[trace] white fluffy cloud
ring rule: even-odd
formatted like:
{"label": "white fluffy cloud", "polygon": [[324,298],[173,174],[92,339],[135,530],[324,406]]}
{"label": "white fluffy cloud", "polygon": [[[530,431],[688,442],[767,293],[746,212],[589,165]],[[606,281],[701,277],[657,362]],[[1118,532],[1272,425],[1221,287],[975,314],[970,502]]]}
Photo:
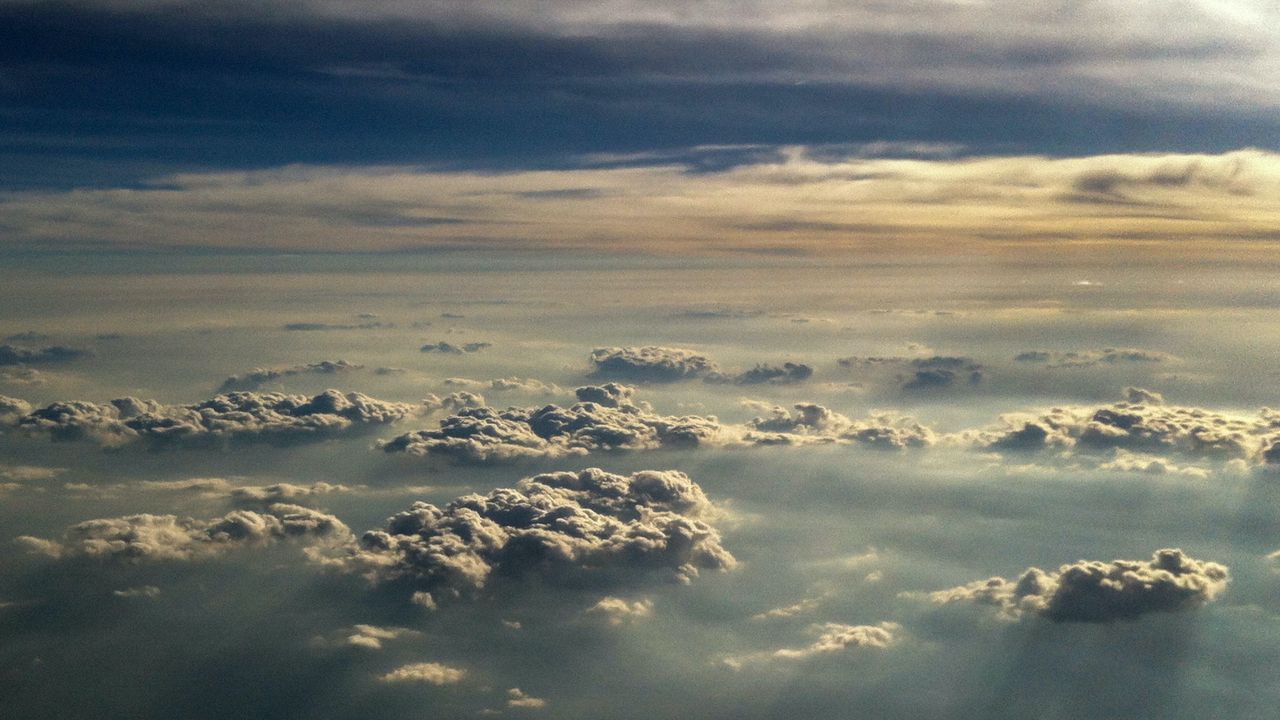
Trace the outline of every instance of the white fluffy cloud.
{"label": "white fluffy cloud", "polygon": [[380,682],[388,684],[407,683],[422,683],[439,686],[456,684],[462,682],[466,678],[467,672],[463,669],[451,667],[440,663],[432,662],[421,662],[404,665],[379,677]]}

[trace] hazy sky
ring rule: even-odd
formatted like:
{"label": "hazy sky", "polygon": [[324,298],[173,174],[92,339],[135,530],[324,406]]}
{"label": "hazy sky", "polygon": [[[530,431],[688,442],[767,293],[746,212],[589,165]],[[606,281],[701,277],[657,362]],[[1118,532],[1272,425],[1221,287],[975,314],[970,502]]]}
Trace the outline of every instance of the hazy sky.
{"label": "hazy sky", "polygon": [[1280,298],[1280,43],[1277,5],[1263,2],[364,2],[0,2],[0,716],[19,718],[867,718],[1047,719],[1272,717],[1280,695],[1280,405],[1276,395]]}

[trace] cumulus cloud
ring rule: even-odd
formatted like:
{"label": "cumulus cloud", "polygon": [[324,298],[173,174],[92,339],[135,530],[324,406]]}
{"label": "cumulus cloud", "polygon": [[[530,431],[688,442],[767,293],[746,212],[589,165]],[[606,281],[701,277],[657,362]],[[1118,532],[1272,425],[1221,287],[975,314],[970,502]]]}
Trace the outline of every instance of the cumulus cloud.
{"label": "cumulus cloud", "polygon": [[458,391],[442,397],[430,394],[421,401],[425,412],[436,412],[442,410],[455,411],[463,409],[485,407],[485,398],[481,395],[466,391]]}
{"label": "cumulus cloud", "polygon": [[431,352],[460,355],[466,353],[473,353],[486,348],[491,347],[492,344],[487,342],[476,342],[466,343],[462,345],[455,345],[441,340],[440,342],[423,345],[419,350],[424,353]]}
{"label": "cumulus cloud", "polygon": [[1195,560],[1178,549],[1164,549],[1156,551],[1150,560],[1081,561],[1061,566],[1054,572],[1032,567],[1013,580],[997,577],[929,594],[935,603],[973,602],[997,607],[1002,615],[1014,619],[1030,616],[1040,616],[1056,622],[1086,622],[1101,623],[1134,619],[1153,612],[1179,612],[1195,608],[1215,599],[1226,589],[1230,579],[1227,567],[1217,563]]}
{"label": "cumulus cloud", "polygon": [[594,349],[589,356],[597,376],[640,382],[666,383],[706,376],[719,371],[717,365],[705,356],[692,350],[657,346],[642,346],[638,347],[603,347]]}
{"label": "cumulus cloud", "polygon": [[381,650],[385,642],[407,637],[420,636],[419,632],[411,629],[399,627],[382,627],[365,624],[356,624],[343,633],[342,643],[348,646],[372,650]]}
{"label": "cumulus cloud", "polygon": [[652,612],[653,602],[647,598],[631,601],[619,597],[605,596],[584,612],[589,615],[597,615],[606,618],[609,624],[617,626],[642,618],[650,616]]}
{"label": "cumulus cloud", "polygon": [[563,389],[556,385],[547,383],[533,378],[524,378],[514,377],[493,379],[485,381],[455,377],[445,379],[444,384],[463,388],[474,391],[501,392],[514,392],[541,395],[550,395],[563,393]]}
{"label": "cumulus cloud", "polygon": [[1135,388],[1126,388],[1126,400],[1104,407],[1055,407],[1036,415],[1009,415],[1001,418],[1001,426],[960,434],[980,448],[1000,452],[1070,449],[1078,453],[1097,454],[1123,450],[1136,453],[1161,454],[1175,453],[1191,457],[1238,459],[1257,464],[1272,462],[1268,453],[1280,438],[1280,414],[1265,408],[1253,416],[1223,413],[1203,408],[1163,404],[1163,398],[1156,393]]}
{"label": "cumulus cloud", "polygon": [[863,444],[884,448],[920,447],[934,443],[935,433],[912,419],[881,413],[856,421],[815,403],[799,403],[790,411],[774,406],[768,416],[756,418],[743,425],[721,423],[715,416],[667,416],[656,413],[649,404],[635,400],[631,386],[610,383],[598,386],[585,386],[574,390],[580,402],[566,408],[555,405],[532,408],[469,407],[441,420],[438,428],[411,432],[380,443],[384,451],[442,457],[460,463],[488,463],[582,455],[604,451],[631,451],[699,447],[737,447],[820,444]]}
{"label": "cumulus cloud", "polygon": [[852,625],[837,623],[825,623],[810,625],[809,632],[817,636],[812,644],[796,648],[786,648],[725,658],[723,663],[735,669],[740,669],[748,663],[775,661],[798,661],[824,655],[831,655],[855,648],[886,649],[898,641],[901,627],[897,622],[882,622],[875,625]]}
{"label": "cumulus cloud", "polygon": [[423,683],[440,686],[460,683],[464,680],[467,674],[465,670],[433,662],[423,662],[404,665],[380,677],[380,682],[388,684],[405,683]]}
{"label": "cumulus cloud", "polygon": [[18,419],[31,411],[31,405],[23,400],[2,395],[0,395],[0,426],[15,423]]}
{"label": "cumulus cloud", "polygon": [[744,438],[750,443],[763,445],[782,445],[816,443],[856,443],[891,449],[927,446],[936,440],[932,430],[911,418],[884,414],[874,414],[865,420],[854,420],[816,403],[798,403],[790,410],[775,406],[770,415],[753,419],[748,424],[751,429]]}
{"label": "cumulus cloud", "polygon": [[545,707],[548,703],[545,699],[532,696],[529,695],[518,688],[510,688],[507,692],[507,702],[506,704],[508,708],[530,709],[536,709]]}
{"label": "cumulus cloud", "polygon": [[143,598],[152,599],[159,596],[161,592],[160,588],[155,586],[147,585],[112,591],[112,596],[123,598]]}
{"label": "cumulus cloud", "polygon": [[[305,439],[319,439],[356,431],[365,427],[387,424],[414,414],[420,409],[410,404],[380,401],[361,394],[328,390],[313,397],[275,393],[233,392],[193,405],[164,405],[154,401],[125,397],[104,404],[82,401],[60,402],[26,412],[8,421],[29,433],[44,434],[57,441],[92,440],[111,447],[143,439],[156,447],[174,445],[212,445],[227,441],[268,442],[280,443]],[[3,405],[19,412],[25,403]]]}
{"label": "cumulus cloud", "polygon": [[970,357],[934,355],[926,357],[876,356],[853,356],[836,359],[840,367],[864,374],[888,374],[901,389],[907,391],[924,391],[947,388],[956,385],[975,385],[985,380],[985,367]]}
{"label": "cumulus cloud", "polygon": [[774,608],[756,614],[752,616],[753,620],[761,621],[771,619],[792,617],[797,615],[810,613],[817,609],[821,603],[821,599],[817,598],[807,598],[791,605]]}
{"label": "cumulus cloud", "polygon": [[373,583],[406,588],[420,605],[433,606],[437,598],[480,592],[492,576],[518,577],[532,572],[550,576],[562,574],[622,580],[628,575],[658,573],[686,580],[696,576],[701,569],[726,570],[735,566],[735,559],[721,544],[719,532],[711,523],[718,511],[697,484],[678,471],[641,471],[625,477],[594,468],[576,472],[547,473],[523,479],[513,487],[497,489],[486,495],[465,495],[442,508],[421,501],[388,519],[385,528],[364,533],[356,547],[328,561],[336,567],[364,573]]}
{"label": "cumulus cloud", "polygon": [[631,390],[624,386],[611,384],[577,389],[578,397],[594,399],[565,407],[550,404],[540,408],[509,408],[502,410],[487,407],[467,408],[443,419],[437,429],[411,432],[381,443],[385,451],[446,457],[459,462],[496,462],[535,458],[553,458],[599,451],[691,447],[729,442],[725,429],[716,418],[700,416],[666,416],[655,414],[648,407],[630,403]]}
{"label": "cumulus cloud", "polygon": [[726,375],[714,374],[707,377],[708,381],[715,382],[729,382],[741,385],[746,385],[770,383],[779,384],[801,382],[810,378],[813,373],[813,368],[805,364],[786,362],[780,366],[767,364],[760,364],[750,369],[736,375]]}
{"label": "cumulus cloud", "polygon": [[1176,357],[1166,353],[1133,348],[1102,348],[1104,349],[1073,351],[1053,351],[1033,350],[1020,353],[1014,357],[1015,362],[1040,364],[1052,368],[1087,368],[1104,364],[1113,365],[1128,363],[1164,363],[1176,361]]}
{"label": "cumulus cloud", "polygon": [[5,344],[0,346],[0,366],[65,363],[92,355],[91,351],[64,346],[28,347]]}
{"label": "cumulus cloud", "polygon": [[60,539],[52,540],[28,536],[19,537],[17,541],[32,551],[58,558],[93,558],[128,561],[188,561],[208,558],[238,547],[266,545],[287,538],[341,544],[351,539],[350,530],[334,516],[296,505],[274,504],[261,513],[247,510],[236,510],[220,518],[200,519],[170,515],[137,514],[123,517],[88,520],[69,527]]}
{"label": "cumulus cloud", "polygon": [[1111,460],[1099,464],[1097,469],[1118,472],[1126,472],[1189,477],[1204,479],[1209,477],[1210,473],[1207,469],[1195,466],[1179,465],[1166,458],[1130,452],[1122,449],[1117,449]]}
{"label": "cumulus cloud", "polygon": [[235,504],[243,506],[258,506],[269,507],[278,503],[302,504],[325,495],[351,492],[352,488],[344,485],[319,482],[309,485],[301,485],[290,483],[279,483],[263,486],[241,486],[230,489],[229,496]]}
{"label": "cumulus cloud", "polygon": [[310,374],[332,375],[362,369],[364,365],[354,364],[341,359],[334,361],[324,361],[281,368],[257,368],[247,373],[228,377],[219,388],[220,393],[256,390],[264,384],[287,377]]}

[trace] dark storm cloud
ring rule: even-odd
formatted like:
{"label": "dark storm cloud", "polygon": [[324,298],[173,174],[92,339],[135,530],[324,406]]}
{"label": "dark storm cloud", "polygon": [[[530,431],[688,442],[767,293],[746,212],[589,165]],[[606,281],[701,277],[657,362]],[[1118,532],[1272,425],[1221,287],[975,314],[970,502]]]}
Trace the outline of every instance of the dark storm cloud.
{"label": "dark storm cloud", "polygon": [[93,355],[91,351],[64,346],[27,347],[5,344],[0,346],[0,366],[65,363]]}
{"label": "dark storm cloud", "polygon": [[283,378],[308,374],[320,374],[329,375],[349,372],[355,370],[362,369],[364,365],[354,364],[340,359],[336,361],[324,361],[281,368],[258,368],[242,375],[234,375],[227,378],[218,389],[220,393],[257,390],[261,385]]}
{"label": "dark storm cloud", "polygon": [[[625,477],[593,468],[577,472],[546,473],[521,480],[513,487],[497,489],[486,495],[467,495],[441,508],[421,501],[388,519],[385,529],[366,531],[350,554],[330,560],[339,567],[365,573],[372,581],[440,599],[479,592],[493,576],[519,577],[535,573],[551,580],[561,575],[605,577],[621,583],[656,573],[688,581],[702,570],[726,570],[736,565],[733,557],[721,544],[719,532],[711,523],[717,511],[698,485],[679,471],[641,471]],[[418,595],[415,601],[424,604],[425,596]]]}
{"label": "dark storm cloud", "polygon": [[964,601],[993,605],[1008,617],[1040,616],[1056,622],[1090,622],[1099,623],[1136,619],[1143,615],[1158,612],[1178,612],[1195,608],[1215,599],[1225,590],[1230,580],[1227,568],[1221,564],[1193,559],[1176,548],[1156,551],[1150,561],[1116,560],[1109,562],[1083,561],[1061,566],[1054,572],[1031,567],[1016,579],[994,578],[930,594],[932,601],[943,604]]}
{"label": "dark storm cloud", "polygon": [[261,513],[247,510],[236,510],[219,518],[205,519],[183,518],[171,515],[142,514],[85,521],[69,527],[59,540],[23,536],[17,540],[32,551],[58,558],[86,557],[128,561],[183,561],[207,558],[237,547],[268,544],[286,538],[342,543],[351,539],[349,529],[334,516],[296,505],[274,504]]}
{"label": "dark storm cloud", "polygon": [[1178,360],[1173,356],[1162,352],[1131,348],[1105,348],[1096,350],[1066,351],[1050,351],[1036,350],[1021,352],[1013,358],[1017,362],[1042,364],[1047,367],[1060,368],[1087,368],[1103,364],[1114,365],[1128,363],[1165,363]]}
{"label": "dark storm cloud", "polygon": [[56,441],[92,440],[108,447],[138,441],[146,441],[154,447],[215,445],[228,441],[283,443],[311,439],[321,439],[393,422],[414,414],[421,408],[414,405],[381,401],[361,394],[329,390],[312,397],[274,393],[237,392],[226,394],[193,405],[164,405],[155,401],[125,397],[104,404],[82,401],[58,402],[33,410],[9,421],[23,431],[47,436]]}
{"label": "dark storm cloud", "polygon": [[[614,152],[727,143],[814,144],[859,141],[910,141],[1061,152],[1126,149],[1217,148],[1269,142],[1277,123],[1255,104],[1270,96],[1249,83],[1267,83],[1266,19],[1236,26],[1211,13],[1186,20],[1195,33],[1112,35],[1114,27],[1143,28],[1157,23],[1129,19],[1124,4],[1092,4],[1066,19],[1034,5],[1024,14],[976,4],[950,4],[934,10],[959,16],[944,22],[912,5],[864,5],[795,24],[786,5],[760,6],[752,13],[650,9],[638,4],[616,17],[581,21],[571,3],[539,4],[536,15],[445,5],[358,5],[335,12],[311,12],[303,4],[14,2],[0,4],[0,75],[6,77],[8,183],[54,181],[84,159],[79,174],[120,174],[125,160],[225,166],[301,162],[467,161],[494,164],[588,152]],[[1225,92],[1240,102],[1207,110]],[[1116,188],[1105,179],[1088,187]]]}
{"label": "dark storm cloud", "polygon": [[692,350],[657,346],[641,346],[637,347],[606,347],[593,349],[589,358],[598,376],[640,382],[672,382],[706,376],[718,372],[717,365],[705,356]]}

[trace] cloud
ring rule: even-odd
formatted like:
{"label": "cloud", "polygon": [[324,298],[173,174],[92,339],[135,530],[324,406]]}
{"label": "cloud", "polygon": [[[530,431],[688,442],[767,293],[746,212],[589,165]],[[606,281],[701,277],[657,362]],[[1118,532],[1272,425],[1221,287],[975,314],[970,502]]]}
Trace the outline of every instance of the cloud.
{"label": "cloud", "polygon": [[473,353],[492,346],[492,344],[487,342],[473,342],[464,344],[460,346],[443,341],[435,343],[423,345],[420,349],[421,353],[434,352],[445,354],[453,354],[460,355],[466,353]]}
{"label": "cloud", "polygon": [[603,402],[580,402],[566,408],[551,404],[538,408],[508,408],[503,411],[488,407],[467,408],[443,419],[437,429],[411,432],[380,443],[384,451],[447,457],[458,462],[500,462],[521,459],[554,458],[600,451],[691,447],[729,442],[723,426],[714,417],[657,415],[645,406],[630,404],[631,388],[614,384],[578,388],[577,396],[594,398]]}
{"label": "cloud", "polygon": [[365,624],[356,624],[343,633],[343,644],[350,646],[373,650],[382,650],[384,642],[407,637],[420,636],[419,632],[411,629],[398,627],[382,627]]}
{"label": "cloud", "polygon": [[411,683],[424,683],[439,686],[457,684],[463,681],[467,674],[465,670],[433,662],[422,662],[404,665],[380,677],[379,681],[386,684]]}
{"label": "cloud", "polygon": [[606,618],[610,625],[621,625],[642,618],[649,617],[652,613],[653,603],[651,599],[643,598],[633,601],[606,595],[584,612],[590,615],[598,615]]}
{"label": "cloud", "polygon": [[1133,348],[1106,348],[1095,350],[1069,351],[1049,351],[1037,350],[1021,352],[1013,358],[1016,362],[1040,364],[1052,368],[1089,368],[1104,364],[1113,365],[1132,363],[1150,364],[1175,362],[1178,358],[1167,353]]}
{"label": "cloud", "polygon": [[1101,407],[1056,407],[1035,416],[1019,415],[1004,416],[1001,427],[960,433],[961,437],[984,449],[1002,452],[1037,451],[1048,449],[1071,450],[1077,453],[1096,454],[1121,450],[1137,453],[1179,454],[1186,456],[1244,460],[1257,464],[1270,462],[1267,452],[1280,438],[1280,424],[1275,411],[1264,408],[1255,416],[1234,415],[1197,407],[1166,405],[1159,394],[1135,388],[1126,388],[1124,401]]}
{"label": "cloud", "polygon": [[547,700],[529,695],[518,688],[510,688],[507,692],[507,702],[506,704],[508,708],[530,709],[536,709],[546,707]]}
{"label": "cloud", "polygon": [[655,572],[686,580],[697,575],[700,569],[726,570],[736,565],[733,556],[721,546],[719,532],[710,523],[717,511],[699,486],[679,471],[641,471],[625,477],[593,468],[585,471],[548,473],[526,478],[510,488],[499,488],[486,495],[466,495],[441,508],[422,501],[388,519],[385,529],[368,531],[360,538],[358,547],[328,561],[333,566],[365,574],[372,582],[400,587],[432,600],[482,591],[493,575],[517,578],[533,572],[551,578],[561,573],[619,581],[636,574],[647,575]]}
{"label": "cloud", "polygon": [[1129,452],[1122,449],[1117,449],[1112,459],[1099,465],[1097,469],[1118,472],[1142,473],[1156,475],[1176,475],[1201,479],[1207,479],[1211,474],[1208,469],[1192,466],[1181,466],[1165,458]]}
{"label": "cloud", "polygon": [[[1229,241],[1250,257],[1261,257],[1257,243],[1273,240],[1280,213],[1280,154],[1250,149],[1218,154],[1143,154],[1048,157],[1035,155],[946,158],[873,158],[828,155],[815,148],[788,146],[714,172],[697,172],[696,159],[632,167],[580,167],[557,170],[491,172],[430,170],[414,167],[291,166],[241,172],[214,172],[150,177],[127,188],[28,191],[0,198],[9,243],[75,243],[90,234],[105,243],[173,247],[225,246],[306,250],[396,251],[413,248],[472,246],[604,249],[627,247],[662,253],[786,252],[820,254],[909,255],[942,247],[1035,255],[1087,253],[1083,240],[1109,241],[1121,257],[1182,257]],[[1105,173],[1151,178],[1193,165],[1205,176],[1235,178],[1233,182],[1135,183],[1123,187],[1128,202],[1140,203],[1143,210],[1118,213],[1113,205],[1078,202],[1080,178]],[[447,206],[464,222],[411,229],[373,222],[361,207],[373,204],[402,217],[430,215]],[[535,199],[512,194],[570,182],[606,191],[595,199]],[[301,330],[384,327],[383,323],[302,323],[287,326]],[[779,228],[771,221],[795,216],[799,207],[816,223],[800,230]],[[850,230],[849,222],[870,215],[891,220]],[[620,365],[614,379],[640,381],[624,367]],[[680,379],[654,370],[648,381]],[[612,212],[622,197],[628,213]],[[647,231],[660,223],[663,234]]]}
{"label": "cloud", "polygon": [[731,668],[740,669],[749,663],[757,663],[773,661],[801,661],[819,656],[836,654],[854,648],[886,649],[898,641],[901,626],[894,622],[882,622],[875,625],[852,625],[837,623],[826,623],[810,625],[809,632],[818,636],[816,640],[807,646],[796,648],[785,648],[724,658],[723,662]]}
{"label": "cloud", "polygon": [[279,483],[263,486],[241,486],[230,489],[229,496],[235,505],[269,507],[278,503],[301,504],[325,495],[351,492],[353,488],[343,485],[319,482],[309,485],[300,485],[289,483]]}
{"label": "cloud", "polygon": [[718,371],[717,365],[705,356],[691,350],[658,346],[641,346],[637,347],[607,347],[595,348],[589,356],[597,376],[639,382],[666,383],[706,376]]}
{"label": "cloud", "polygon": [[801,382],[810,378],[813,373],[813,368],[805,364],[786,362],[780,366],[765,364],[757,365],[753,368],[736,375],[724,376],[709,376],[708,381],[722,381],[742,385],[770,383],[779,384]]}
{"label": "cloud", "polygon": [[875,447],[890,449],[927,446],[935,442],[936,437],[932,430],[910,418],[884,414],[875,414],[864,420],[854,420],[816,403],[798,403],[790,410],[775,406],[770,415],[753,419],[748,424],[752,430],[744,438],[749,442],[762,445],[781,445],[840,442],[865,444]]}
{"label": "cloud", "polygon": [[775,608],[753,615],[751,619],[759,621],[777,618],[781,618],[792,617],[797,615],[810,613],[817,609],[821,603],[821,598],[806,598],[792,605]]}
{"label": "cloud", "polygon": [[250,391],[258,389],[261,385],[283,378],[306,374],[316,374],[329,375],[349,372],[363,368],[363,365],[355,364],[340,359],[336,361],[324,361],[281,368],[265,369],[261,368],[255,369],[243,375],[232,375],[223,382],[218,391],[222,393],[237,391]]}
{"label": "cloud", "polygon": [[35,386],[46,385],[49,381],[50,373],[40,371],[30,367],[20,366],[0,370],[0,382],[16,385]]}
{"label": "cloud", "polygon": [[238,547],[264,545],[288,538],[340,544],[351,540],[350,530],[337,517],[295,505],[273,504],[262,513],[239,509],[219,518],[206,519],[182,518],[172,515],[142,514],[85,521],[69,527],[58,541],[28,536],[19,537],[17,541],[32,551],[56,558],[89,558],[129,561],[189,561],[209,558]]}
{"label": "cloud", "polygon": [[48,340],[52,338],[48,335],[34,331],[26,331],[8,335],[2,339],[6,342],[40,342]]}
{"label": "cloud", "polygon": [[819,638],[809,646],[796,649],[781,649],[774,651],[773,656],[782,659],[804,659],[818,655],[835,653],[851,648],[885,648],[895,642],[900,626],[892,622],[883,622],[876,625],[850,625],[834,623],[828,623],[813,626],[813,630],[819,633]]}
{"label": "cloud", "polygon": [[289,331],[305,332],[320,331],[355,330],[378,329],[386,329],[395,328],[394,324],[375,321],[350,324],[339,324],[316,322],[294,322],[283,325],[282,329]]}
{"label": "cloud", "polygon": [[65,469],[25,465],[12,466],[0,465],[0,478],[7,480],[22,482],[49,480],[54,478],[65,471]]}
{"label": "cloud", "polygon": [[123,598],[145,598],[152,599],[159,596],[161,592],[160,588],[155,586],[147,585],[112,591],[112,596]]}
{"label": "cloud", "polygon": [[549,384],[537,379],[513,377],[492,379],[487,381],[483,381],[457,377],[444,379],[444,385],[461,387],[471,390],[481,390],[491,392],[515,392],[540,395],[548,395],[561,394],[565,390],[554,384]]}
{"label": "cloud", "polygon": [[840,367],[856,371],[861,374],[890,375],[902,391],[921,392],[951,387],[958,384],[976,385],[982,382],[985,376],[985,367],[969,357],[936,355],[925,357],[874,356],[865,357],[857,356],[838,358],[837,363]]}
{"label": "cloud", "polygon": [[436,412],[442,410],[454,411],[473,408],[485,407],[485,398],[478,394],[465,391],[458,391],[442,397],[432,394],[428,395],[421,401],[425,412]]}
{"label": "cloud", "polygon": [[648,403],[635,400],[633,387],[612,383],[600,386],[584,386],[574,390],[580,402],[566,408],[555,405],[529,408],[510,407],[503,410],[487,407],[466,408],[442,419],[437,429],[413,431],[379,443],[383,451],[442,457],[458,463],[491,463],[585,455],[598,452],[696,448],[829,444],[859,444],[896,449],[930,445],[937,439],[933,431],[910,418],[881,413],[856,421],[817,404],[797,403],[792,411],[774,406],[770,415],[756,418],[743,425],[721,423],[715,416],[667,416],[656,413]]}
{"label": "cloud", "polygon": [[14,424],[17,420],[31,411],[31,405],[26,401],[16,398],[0,395],[0,426]]}
{"label": "cloud", "polygon": [[635,388],[617,383],[607,383],[599,386],[583,386],[575,389],[575,395],[580,402],[587,403],[594,403],[601,406],[611,408],[618,408],[630,406],[643,407],[634,401]]}
{"label": "cloud", "polygon": [[91,356],[91,351],[64,346],[49,346],[35,348],[5,344],[0,346],[0,366],[48,364],[63,363]]}
{"label": "cloud", "polygon": [[[380,401],[361,394],[328,390],[313,397],[275,393],[234,392],[192,405],[163,405],[157,402],[126,397],[104,404],[82,401],[59,402],[10,418],[9,422],[29,433],[46,434],[55,441],[93,440],[109,447],[142,440],[156,447],[196,445],[214,445],[229,441],[281,443],[309,439],[321,439],[393,422],[417,413],[420,408],[409,404]],[[7,403],[4,407],[20,408],[17,404]]]}
{"label": "cloud", "polygon": [[1015,579],[994,578],[929,594],[934,603],[972,602],[996,606],[1003,615],[1014,619],[1030,616],[1044,617],[1055,622],[1083,622],[1102,623],[1135,619],[1153,612],[1179,612],[1193,609],[1217,598],[1226,588],[1230,580],[1228,568],[1218,563],[1195,560],[1178,549],[1163,549],[1154,553],[1151,560],[1080,561],[1059,567],[1057,571],[1047,571],[1032,567]]}

